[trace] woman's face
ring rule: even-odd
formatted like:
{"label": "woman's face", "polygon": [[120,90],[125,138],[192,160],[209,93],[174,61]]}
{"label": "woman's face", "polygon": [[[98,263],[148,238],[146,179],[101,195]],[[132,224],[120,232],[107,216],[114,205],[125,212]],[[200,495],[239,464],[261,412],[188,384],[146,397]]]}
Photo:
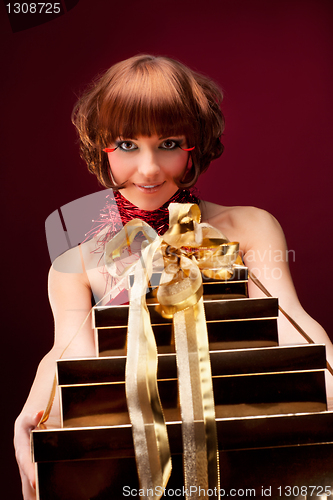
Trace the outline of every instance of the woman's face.
{"label": "woman's face", "polygon": [[129,201],[143,210],[155,210],[168,201],[170,197],[174,195],[178,188],[173,179],[181,180],[184,176],[189,160],[189,153],[180,148],[187,148],[185,136],[171,136],[163,138],[155,135],[149,137],[143,136],[138,136],[134,138],[120,138],[108,147],[117,149],[108,153],[110,167],[114,181],[118,184],[125,182],[125,188],[121,189],[122,195]]}

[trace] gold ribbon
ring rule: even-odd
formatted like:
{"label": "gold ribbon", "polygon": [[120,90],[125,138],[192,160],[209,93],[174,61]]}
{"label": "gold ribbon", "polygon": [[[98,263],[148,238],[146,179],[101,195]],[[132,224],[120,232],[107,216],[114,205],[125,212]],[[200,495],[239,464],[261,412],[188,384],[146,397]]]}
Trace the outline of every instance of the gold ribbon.
{"label": "gold ribbon", "polygon": [[[128,408],[133,430],[133,439],[140,483],[146,498],[161,498],[171,472],[171,459],[166,427],[157,387],[157,350],[145,298],[147,288],[153,269],[153,262],[156,252],[160,252],[165,262],[157,297],[162,315],[173,318],[177,361],[182,424],[186,497],[190,499],[219,497],[219,464],[214,402],[206,322],[202,294],[202,273],[218,278],[229,278],[232,274],[232,267],[238,257],[238,243],[230,243],[218,230],[207,224],[200,224],[200,211],[198,206],[193,204],[170,204],[170,228],[161,238],[145,222],[136,219],[127,224],[117,236],[106,245],[105,254],[106,267],[112,276],[123,277],[134,271],[134,283],[130,293],[130,303],[127,340],[126,391]],[[121,256],[123,248],[132,242],[139,231],[144,233],[148,241],[138,261],[117,274],[116,258]]]}
{"label": "gold ribbon", "polygon": [[[161,497],[166,486],[171,472],[171,457],[166,427],[157,386],[157,351],[156,344],[145,299],[147,287],[152,273],[154,255],[160,246],[162,240],[150,226],[138,219],[133,219],[106,245],[105,254],[105,262],[108,272],[113,276],[122,278],[127,276],[134,270],[134,282],[130,295],[130,302],[127,338],[127,358],[125,378],[127,403],[130,418],[132,425],[134,446],[140,485],[145,493],[144,498],[157,499]],[[119,275],[116,258],[121,258],[122,249],[131,243],[138,232],[143,232],[150,244],[143,249],[140,259],[132,265],[125,266]]]}

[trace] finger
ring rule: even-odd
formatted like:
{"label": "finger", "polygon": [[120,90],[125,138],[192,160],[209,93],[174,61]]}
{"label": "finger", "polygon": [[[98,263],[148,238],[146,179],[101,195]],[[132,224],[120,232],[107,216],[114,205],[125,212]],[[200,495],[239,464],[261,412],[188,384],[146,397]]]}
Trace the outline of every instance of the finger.
{"label": "finger", "polygon": [[21,474],[22,483],[22,487],[23,499],[26,500],[36,500],[36,493],[35,488],[33,488],[28,479],[26,476]]}
{"label": "finger", "polygon": [[35,414],[33,419],[34,423],[34,427],[36,427],[40,422],[44,414],[44,410],[41,410]]}
{"label": "finger", "polygon": [[32,461],[31,456],[31,450],[29,440],[27,444],[21,444],[20,448],[17,450],[16,457],[18,463],[21,476],[22,480],[22,485],[24,476],[32,486],[35,487],[35,467]]}
{"label": "finger", "polygon": [[17,420],[16,426],[16,431],[23,429],[28,432],[35,428],[38,424],[41,419],[43,414],[43,410],[41,410],[36,413],[31,414],[27,414]]}
{"label": "finger", "polygon": [[34,485],[32,483],[24,472],[21,467],[19,467],[20,477],[21,475],[22,491],[24,500],[31,500],[36,498],[36,493]]}
{"label": "finger", "polygon": [[[24,416],[19,424],[16,426],[15,433],[14,443],[16,451],[16,457],[19,467],[22,479],[22,486],[23,484],[23,476],[35,489],[35,467],[32,461],[31,452],[30,433],[38,424],[43,414],[43,410],[42,410],[32,415],[30,414]],[[27,485],[24,486],[28,489]]]}

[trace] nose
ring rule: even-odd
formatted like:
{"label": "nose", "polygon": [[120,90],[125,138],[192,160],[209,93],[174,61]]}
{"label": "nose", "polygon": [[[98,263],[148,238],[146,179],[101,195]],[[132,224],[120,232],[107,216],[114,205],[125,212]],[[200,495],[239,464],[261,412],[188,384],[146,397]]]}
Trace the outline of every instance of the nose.
{"label": "nose", "polygon": [[138,160],[138,171],[141,175],[147,179],[151,178],[155,178],[159,173],[160,169],[159,165],[158,160],[154,152],[149,149],[145,151],[142,151]]}

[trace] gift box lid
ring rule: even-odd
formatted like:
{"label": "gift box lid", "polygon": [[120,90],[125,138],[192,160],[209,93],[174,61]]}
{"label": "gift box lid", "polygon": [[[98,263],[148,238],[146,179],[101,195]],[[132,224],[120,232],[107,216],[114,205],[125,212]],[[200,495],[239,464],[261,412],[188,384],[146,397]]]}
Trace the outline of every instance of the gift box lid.
{"label": "gift box lid", "polygon": [[[315,412],[327,410],[324,370],[300,370],[296,371],[213,376],[212,381],[215,403],[215,414],[217,418],[293,413]],[[119,382],[68,385],[60,387],[60,397],[62,413],[62,425],[66,427],[76,427],[107,425],[116,425],[130,423],[125,392],[125,381]],[[180,413],[177,378],[158,380],[159,394],[166,422],[176,421],[180,419]]]}
{"label": "gift box lid", "polygon": [[[256,298],[222,299],[210,300],[205,301],[205,313],[207,322],[221,321],[238,321],[250,319],[271,318],[278,318],[278,298],[265,297],[260,299]],[[111,306],[98,306],[93,308],[93,327],[98,329],[103,328],[109,328],[122,326],[126,328],[128,320],[129,305],[121,305]],[[151,325],[172,324],[172,318],[163,318],[156,308],[157,303],[147,304],[151,320]]]}
{"label": "gift box lid", "polygon": [[[220,419],[216,419],[219,450],[238,450],[293,446],[302,446],[333,443],[333,412],[324,412],[320,413],[306,413],[294,415],[276,415]],[[44,424],[44,428],[38,428],[32,431],[33,456],[34,462],[44,462],[66,460],[84,460],[96,458],[117,458],[134,457],[133,443],[131,425],[90,427],[91,428],[47,428]],[[171,450],[172,454],[182,454],[181,422],[168,423],[168,432]]]}
{"label": "gift box lid", "polygon": [[[214,351],[210,352],[211,367],[213,376],[222,375],[231,375],[251,373],[322,369],[326,369],[325,345],[308,344],[297,346],[282,346],[271,348],[252,348]],[[98,358],[62,359],[57,361],[57,377],[59,385],[91,384],[95,383],[122,382],[125,378],[126,356],[112,356]],[[177,377],[176,355],[174,353],[158,355],[158,379],[172,379]]]}

